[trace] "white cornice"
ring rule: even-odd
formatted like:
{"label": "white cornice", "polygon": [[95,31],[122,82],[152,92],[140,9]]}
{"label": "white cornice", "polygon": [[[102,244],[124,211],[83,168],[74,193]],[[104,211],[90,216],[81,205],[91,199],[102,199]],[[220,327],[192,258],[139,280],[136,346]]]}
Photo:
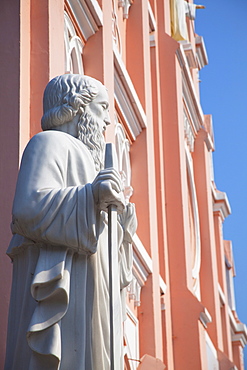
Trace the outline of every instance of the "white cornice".
{"label": "white cornice", "polygon": [[207,309],[204,306],[204,310],[200,313],[200,320],[202,324],[203,324],[205,328],[207,328],[207,324],[212,322],[212,318]]}
{"label": "white cornice", "polygon": [[228,306],[228,313],[230,320],[231,326],[234,333],[233,332],[232,338],[232,342],[236,342],[239,341],[243,348],[247,343],[247,330],[246,325],[241,322],[237,321],[230,308]]}
{"label": "white cornice", "polygon": [[103,14],[101,9],[97,1],[98,0],[68,0],[68,4],[69,4],[73,14],[82,32],[85,39],[86,40],[98,31],[99,27],[103,26]]}
{"label": "white cornice", "polygon": [[[128,290],[129,292],[129,297],[135,301],[135,306],[139,306],[141,301],[141,289],[145,284],[149,275],[153,273],[153,264],[152,260],[136,233],[133,238],[133,279]],[[161,310],[165,310],[165,303],[164,296],[167,290],[167,285],[163,279],[159,274],[159,284],[161,299]]]}
{"label": "white cornice", "polygon": [[204,118],[204,128],[207,135],[205,139],[206,144],[208,149],[208,151],[214,151],[215,147],[214,146],[214,139],[213,126],[212,115],[205,115]]}
{"label": "white cornice", "polygon": [[147,118],[139,99],[130,77],[119,53],[115,45],[113,46],[114,53],[114,81],[115,99],[120,110],[124,118],[130,132],[134,141],[136,138],[147,125]]}
{"label": "white cornice", "polygon": [[155,31],[157,27],[155,17],[153,13],[152,8],[149,1],[148,0],[148,5],[149,23],[149,31],[150,47],[155,47],[156,45]]}
{"label": "white cornice", "polygon": [[220,300],[222,306],[226,304],[226,300],[225,295],[219,283],[218,284],[218,289]]}
{"label": "white cornice", "polygon": [[149,1],[148,0],[148,5],[149,21],[149,32],[154,32],[156,29],[156,22],[155,17],[153,13],[152,8]]}
{"label": "white cornice", "polygon": [[189,115],[190,121],[193,126],[192,129],[193,131],[198,132],[203,124],[204,120],[204,116],[194,85],[191,75],[186,56],[181,43],[179,47],[176,52],[179,63],[181,67],[182,75],[182,84],[184,104]]}
{"label": "white cornice", "polygon": [[228,200],[227,194],[224,192],[219,191],[216,189],[215,188],[213,183],[212,182],[211,187],[213,198],[213,211],[216,212],[220,212],[221,216],[223,220],[228,216],[231,214],[231,209],[230,204]]}
{"label": "white cornice", "polygon": [[159,277],[160,289],[162,294],[166,294],[167,286],[161,276]]}
{"label": "white cornice", "polygon": [[208,64],[208,58],[205,45],[204,40],[202,36],[196,36],[195,43],[196,41],[196,49],[198,64],[199,69],[201,69],[206,65]]}
{"label": "white cornice", "polygon": [[192,47],[191,43],[186,40],[182,40],[184,41],[179,41],[179,42],[182,46],[184,50],[185,54],[186,55],[189,68],[197,68],[197,63],[193,48]]}
{"label": "white cornice", "polygon": [[[148,275],[153,272],[153,268],[152,261],[141,241],[137,235],[136,233],[133,238],[133,242],[134,260],[134,267],[138,267],[137,268],[139,275],[143,277],[143,282],[147,281],[146,280]],[[145,284],[141,283],[142,287]]]}
{"label": "white cornice", "polygon": [[123,11],[123,19],[128,19],[129,15],[129,10],[132,4],[133,4],[133,0],[118,0],[118,7],[122,7]]}

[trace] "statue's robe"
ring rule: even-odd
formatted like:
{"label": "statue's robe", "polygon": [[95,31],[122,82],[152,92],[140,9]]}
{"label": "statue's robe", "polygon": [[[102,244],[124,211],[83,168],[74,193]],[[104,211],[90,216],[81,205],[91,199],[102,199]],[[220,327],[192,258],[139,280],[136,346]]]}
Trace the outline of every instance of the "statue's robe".
{"label": "statue's robe", "polygon": [[[91,184],[96,176],[95,166],[90,152],[82,142],[68,134],[57,131],[47,131],[38,134],[31,139],[24,153],[18,179],[13,208],[12,231],[14,235],[7,252],[13,261],[13,278],[9,317],[7,347],[5,370],[51,370],[55,369],[66,370],[106,370],[110,369],[109,354],[109,301],[108,278],[107,225],[107,213],[98,210],[95,204]],[[119,258],[117,262],[119,269],[119,298],[118,302],[119,322],[114,322],[121,334],[122,328],[122,306],[120,292],[131,281],[132,252],[130,242],[125,240],[123,228],[118,223],[119,246]],[[123,337],[119,335],[118,341],[115,345],[119,354],[119,363],[115,369],[123,369],[121,351]]]}

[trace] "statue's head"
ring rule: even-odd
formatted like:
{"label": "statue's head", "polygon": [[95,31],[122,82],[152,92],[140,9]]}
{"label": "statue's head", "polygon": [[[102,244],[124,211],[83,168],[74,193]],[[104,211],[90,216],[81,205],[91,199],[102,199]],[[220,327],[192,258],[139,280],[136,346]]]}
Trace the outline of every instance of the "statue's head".
{"label": "statue's head", "polygon": [[43,102],[44,113],[41,122],[42,130],[58,130],[66,132],[76,137],[86,144],[94,159],[97,170],[101,169],[103,165],[103,156],[105,143],[103,133],[110,122],[108,110],[108,96],[106,88],[99,81],[87,76],[75,74],[66,74],[52,79],[48,84],[45,90]]}

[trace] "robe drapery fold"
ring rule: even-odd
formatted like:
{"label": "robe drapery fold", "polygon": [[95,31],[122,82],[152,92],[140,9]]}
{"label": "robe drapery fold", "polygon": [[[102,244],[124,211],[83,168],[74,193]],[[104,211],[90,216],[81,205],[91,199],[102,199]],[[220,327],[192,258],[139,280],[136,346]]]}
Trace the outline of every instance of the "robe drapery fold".
{"label": "robe drapery fold", "polygon": [[[82,142],[65,133],[54,131],[47,131],[33,136],[24,152],[14,200],[12,229],[13,237],[7,252],[13,261],[13,278],[10,309],[5,370],[24,369],[37,370],[45,369],[110,370],[109,351],[109,309],[107,235],[107,215],[97,209],[94,201],[91,184],[96,176],[94,164],[89,151]],[[132,252],[129,241],[122,241],[126,232],[118,223],[119,245],[119,260],[115,262],[119,265],[119,304],[116,308],[119,312],[119,322],[115,323],[121,334],[122,326],[122,308],[120,292],[131,280]],[[116,344],[119,349],[119,369],[122,369],[122,335]]]}

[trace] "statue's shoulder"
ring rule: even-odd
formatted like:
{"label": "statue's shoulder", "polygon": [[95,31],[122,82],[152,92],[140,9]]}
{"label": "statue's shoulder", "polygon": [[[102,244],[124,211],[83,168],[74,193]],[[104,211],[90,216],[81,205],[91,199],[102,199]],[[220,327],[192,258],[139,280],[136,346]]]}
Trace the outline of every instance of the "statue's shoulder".
{"label": "statue's shoulder", "polygon": [[30,141],[31,142],[41,142],[46,143],[44,142],[51,143],[55,143],[63,141],[69,141],[71,136],[71,135],[65,133],[60,131],[54,130],[46,130],[48,131],[44,131],[40,132],[32,137]]}
{"label": "statue's shoulder", "polygon": [[63,147],[63,150],[65,150],[67,146],[68,148],[71,146],[71,142],[76,141],[76,142],[79,140],[66,133],[60,131],[52,130],[48,130],[39,133],[33,136],[30,140],[28,144],[28,147],[37,148],[38,150],[39,146],[43,150],[44,150],[48,149],[52,151],[56,151],[59,148]]}

